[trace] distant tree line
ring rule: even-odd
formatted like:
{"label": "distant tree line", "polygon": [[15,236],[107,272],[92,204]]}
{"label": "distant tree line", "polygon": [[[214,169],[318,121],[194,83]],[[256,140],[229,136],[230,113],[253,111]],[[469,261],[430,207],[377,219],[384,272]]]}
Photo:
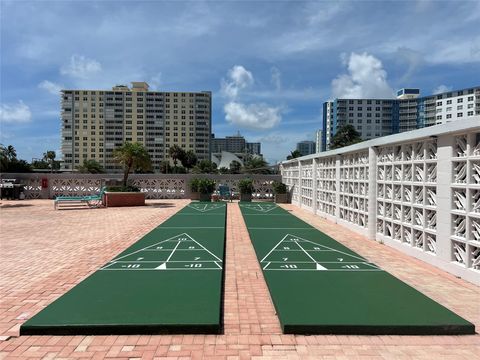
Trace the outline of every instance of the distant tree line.
{"label": "distant tree line", "polygon": [[[348,125],[343,125],[338,128],[336,134],[332,138],[330,144],[330,149],[335,149],[351,145],[358,143],[362,141],[361,134],[357,131],[353,125],[347,124]],[[285,159],[290,160],[303,156],[299,150],[293,150]]]}
{"label": "distant tree line", "polygon": [[[270,174],[271,171],[267,163],[263,158],[254,156],[249,154],[245,155],[243,165],[237,161],[233,161],[228,168],[218,168],[214,162],[206,159],[199,161],[195,153],[191,150],[186,151],[177,145],[175,145],[169,148],[168,152],[171,162],[168,160],[162,161],[160,165],[160,172],[166,174],[194,173],[217,174],[240,174],[244,173],[255,174]],[[55,160],[56,156],[55,151],[49,150],[44,153],[42,158],[38,159],[34,159],[31,163],[17,158],[17,154],[15,149],[12,145],[4,146],[0,144],[0,172],[31,172],[35,169],[47,169],[52,172],[60,169],[60,161]],[[127,143],[113,150],[113,154],[115,161],[121,165],[127,173],[152,173],[152,165],[150,156],[144,146],[139,143]],[[105,172],[100,163],[93,159],[85,159],[82,164],[75,168],[81,173],[88,173],[95,174]]]}

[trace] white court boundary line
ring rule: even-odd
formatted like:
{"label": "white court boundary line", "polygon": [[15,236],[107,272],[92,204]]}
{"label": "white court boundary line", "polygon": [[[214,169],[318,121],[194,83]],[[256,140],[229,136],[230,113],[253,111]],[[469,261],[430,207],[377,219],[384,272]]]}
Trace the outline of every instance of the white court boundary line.
{"label": "white court boundary line", "polygon": [[[259,261],[264,263],[266,258],[274,251],[290,252],[291,251],[303,251],[313,262],[297,261],[284,262],[280,261],[269,261],[261,270],[274,271],[317,271],[317,269],[299,269],[295,268],[291,269],[268,269],[268,266],[273,263],[294,264],[312,264],[321,265],[322,263],[329,264],[363,264],[371,267],[374,269],[328,269],[325,271],[355,271],[353,272],[362,271],[384,271],[374,264],[369,262],[368,259],[354,255],[323,245],[317,243],[292,234],[288,233]],[[308,250],[311,251],[329,251],[339,253],[359,260],[361,261],[355,262],[352,261],[338,262],[317,261],[300,245],[300,241],[290,240],[285,239],[289,237],[299,239],[303,242],[307,242],[327,250]],[[302,250],[294,250],[276,249],[283,242],[293,242]]]}
{"label": "white court boundary line", "polygon": [[[112,260],[98,270],[111,270],[124,271],[128,270],[135,271],[144,270],[142,271],[160,270],[155,268],[149,269],[109,269],[109,267],[117,263],[132,263],[136,264],[141,263],[156,263],[167,264],[168,262],[185,263],[193,263],[214,262],[218,267],[218,269],[203,269],[199,268],[179,269],[174,268],[170,269],[166,268],[162,270],[190,270],[194,271],[201,270],[213,270],[224,269],[218,264],[224,262],[218,257],[193,238],[188,233],[182,233],[161,241],[150,245]],[[178,251],[196,251],[203,250],[210,254],[216,260],[195,260],[173,261],[169,261],[176,251],[180,243],[189,241],[193,242],[198,245],[201,249],[181,249]],[[139,260],[135,261],[120,261],[124,258],[141,252],[144,251],[171,251],[171,253],[166,260],[154,261],[143,261]],[[153,249],[148,249],[154,247],[166,242],[174,242],[178,241],[174,249],[157,250]],[[190,240],[177,240],[181,237],[186,237]]]}
{"label": "white court boundary line", "polygon": [[[226,206],[225,204],[201,204],[191,203],[186,206],[200,212],[205,212],[216,209],[222,208]],[[198,207],[204,206],[203,209],[200,209],[194,206],[194,205],[198,205]]]}
{"label": "white court boundary line", "polygon": [[239,206],[244,208],[249,209],[260,212],[264,212],[265,213],[277,208],[279,207],[276,205],[269,205],[264,208],[262,205],[263,204],[239,204]]}

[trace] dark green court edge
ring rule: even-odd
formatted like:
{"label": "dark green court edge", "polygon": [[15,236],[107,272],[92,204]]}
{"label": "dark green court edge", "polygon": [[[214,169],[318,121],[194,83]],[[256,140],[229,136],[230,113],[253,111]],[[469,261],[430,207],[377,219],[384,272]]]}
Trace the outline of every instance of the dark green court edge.
{"label": "dark green court edge", "polygon": [[225,203],[191,203],[138,241],[90,276],[22,325],[20,329],[20,335],[82,335],[105,334],[217,334],[222,332],[222,306],[223,298],[226,207]]}
{"label": "dark green court edge", "polygon": [[345,334],[368,335],[432,335],[475,334],[474,325],[424,295],[323,233],[274,204],[264,203],[239,203],[240,207],[259,261],[263,271],[283,332],[287,334]]}

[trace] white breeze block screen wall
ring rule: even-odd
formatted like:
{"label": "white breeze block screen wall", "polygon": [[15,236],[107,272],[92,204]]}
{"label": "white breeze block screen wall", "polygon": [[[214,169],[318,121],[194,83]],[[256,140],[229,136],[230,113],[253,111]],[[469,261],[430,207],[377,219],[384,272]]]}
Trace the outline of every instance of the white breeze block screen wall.
{"label": "white breeze block screen wall", "polygon": [[281,164],[282,178],[292,192],[292,203],[360,233],[397,249],[474,283],[480,284],[480,117],[466,121],[459,121],[380,138],[343,148],[290,160]]}

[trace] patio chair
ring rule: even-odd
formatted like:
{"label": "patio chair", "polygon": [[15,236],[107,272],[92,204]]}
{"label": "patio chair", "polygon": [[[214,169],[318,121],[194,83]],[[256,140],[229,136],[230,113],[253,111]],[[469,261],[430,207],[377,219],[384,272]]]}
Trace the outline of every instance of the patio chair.
{"label": "patio chair", "polygon": [[232,192],[228,186],[226,185],[219,185],[218,190],[218,194],[220,199],[225,200],[229,200],[231,203],[232,201]]}
{"label": "patio chair", "polygon": [[103,196],[107,188],[103,186],[98,194],[82,196],[57,196],[54,201],[54,209],[56,209],[62,204],[74,205],[77,204],[86,204],[90,208],[97,208],[102,204],[103,200]]}

